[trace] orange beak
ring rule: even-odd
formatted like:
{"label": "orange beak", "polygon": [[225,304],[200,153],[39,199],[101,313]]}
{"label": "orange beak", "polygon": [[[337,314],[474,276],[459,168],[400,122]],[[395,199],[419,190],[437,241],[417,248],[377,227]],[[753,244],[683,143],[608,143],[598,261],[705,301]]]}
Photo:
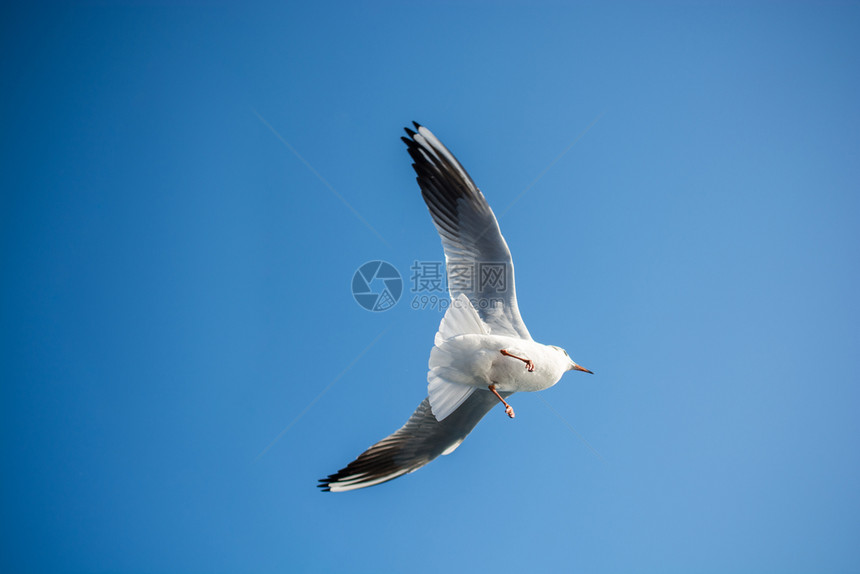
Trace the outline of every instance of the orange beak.
{"label": "orange beak", "polygon": [[573,363],[573,365],[570,370],[576,370],[591,374],[595,374],[593,372],[577,364]]}

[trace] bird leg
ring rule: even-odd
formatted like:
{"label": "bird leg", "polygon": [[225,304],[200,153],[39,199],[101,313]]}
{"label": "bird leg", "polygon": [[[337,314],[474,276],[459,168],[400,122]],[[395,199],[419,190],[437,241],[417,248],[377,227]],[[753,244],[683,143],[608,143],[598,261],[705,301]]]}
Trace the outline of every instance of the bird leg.
{"label": "bird leg", "polygon": [[531,359],[526,359],[512,354],[505,349],[501,349],[500,351],[502,355],[514,358],[524,362],[526,366],[527,371],[532,372],[536,369],[534,363]]}
{"label": "bird leg", "polygon": [[505,412],[510,418],[514,418],[515,414],[513,409],[505,400],[499,393],[496,389],[495,384],[488,385],[490,391],[494,393],[499,400],[506,406]]}

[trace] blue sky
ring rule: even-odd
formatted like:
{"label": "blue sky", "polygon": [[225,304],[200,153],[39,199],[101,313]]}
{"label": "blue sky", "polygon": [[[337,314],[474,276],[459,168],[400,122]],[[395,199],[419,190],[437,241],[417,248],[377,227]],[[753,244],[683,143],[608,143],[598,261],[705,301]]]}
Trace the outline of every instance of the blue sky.
{"label": "blue sky", "polygon": [[[4,6],[0,26],[2,129],[0,399],[2,571],[13,572],[787,572],[860,572],[860,361],[860,5],[852,2],[788,3],[256,3],[246,6],[134,2]],[[410,309],[409,268],[413,261],[440,261],[441,249],[399,136],[412,119],[427,125],[458,156],[494,207],[516,263],[520,309],[535,339],[564,347],[595,376],[570,373],[552,390],[514,396],[515,421],[494,409],[455,453],[386,485],[347,494],[318,493],[315,483],[400,426],[425,395],[427,358],[441,313]],[[397,267],[407,280],[402,300],[388,312],[368,313],[349,294],[357,267],[380,258]]]}

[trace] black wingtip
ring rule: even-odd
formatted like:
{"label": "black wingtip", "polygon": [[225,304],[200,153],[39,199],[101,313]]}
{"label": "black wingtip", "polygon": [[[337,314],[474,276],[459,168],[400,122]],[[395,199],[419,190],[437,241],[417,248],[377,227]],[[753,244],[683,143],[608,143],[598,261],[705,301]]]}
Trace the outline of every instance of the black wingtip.
{"label": "black wingtip", "polygon": [[422,125],[414,121],[412,122],[416,130],[421,130],[419,129],[423,126]]}

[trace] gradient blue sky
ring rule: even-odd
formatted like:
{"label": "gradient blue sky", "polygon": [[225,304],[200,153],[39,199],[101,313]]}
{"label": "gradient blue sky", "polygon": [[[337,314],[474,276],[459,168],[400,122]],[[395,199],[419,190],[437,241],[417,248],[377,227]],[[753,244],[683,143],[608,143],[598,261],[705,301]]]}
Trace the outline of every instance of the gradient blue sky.
{"label": "gradient blue sky", "polygon": [[[860,5],[854,2],[527,3],[205,3],[4,5],[0,22],[2,128],[0,418],[2,496],[0,569],[6,572],[859,572],[860,552]],[[351,275],[366,260],[388,260],[406,275],[413,260],[439,260],[442,252],[399,136],[412,119],[429,126],[462,161],[494,207],[515,258],[521,313],[538,340],[563,346],[596,376],[572,373],[542,395],[514,395],[515,421],[494,409],[456,453],[387,485],[340,495],[317,492],[316,482],[401,425],[424,396],[427,358],[441,314],[409,309],[409,290],[394,309],[368,313],[350,297]]]}

